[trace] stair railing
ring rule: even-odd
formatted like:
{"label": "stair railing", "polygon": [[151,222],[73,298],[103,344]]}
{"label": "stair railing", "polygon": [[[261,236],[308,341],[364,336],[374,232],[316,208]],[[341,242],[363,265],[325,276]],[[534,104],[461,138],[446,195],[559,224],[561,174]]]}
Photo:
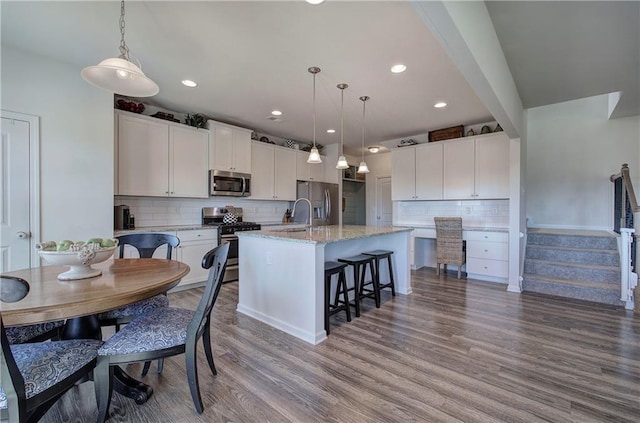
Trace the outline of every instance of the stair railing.
{"label": "stair railing", "polygon": [[637,272],[634,273],[636,263],[638,263],[638,255],[637,242],[634,243],[635,234],[634,223],[636,221],[640,222],[640,211],[629,173],[628,163],[622,165],[620,173],[611,175],[610,179],[615,185],[614,208],[614,231],[620,233],[621,237],[620,247],[621,285],[620,297],[621,301],[625,302],[625,308],[630,310],[634,308],[634,290],[637,286],[638,278]]}

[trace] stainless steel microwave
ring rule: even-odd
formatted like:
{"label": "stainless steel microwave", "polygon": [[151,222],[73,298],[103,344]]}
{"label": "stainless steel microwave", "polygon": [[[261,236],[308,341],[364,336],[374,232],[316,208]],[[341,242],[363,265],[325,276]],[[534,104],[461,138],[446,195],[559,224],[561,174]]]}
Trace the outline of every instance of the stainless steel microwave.
{"label": "stainless steel microwave", "polygon": [[251,192],[251,175],[249,174],[224,171],[214,170],[209,170],[210,191],[209,189],[210,196],[237,196],[239,197],[250,196]]}

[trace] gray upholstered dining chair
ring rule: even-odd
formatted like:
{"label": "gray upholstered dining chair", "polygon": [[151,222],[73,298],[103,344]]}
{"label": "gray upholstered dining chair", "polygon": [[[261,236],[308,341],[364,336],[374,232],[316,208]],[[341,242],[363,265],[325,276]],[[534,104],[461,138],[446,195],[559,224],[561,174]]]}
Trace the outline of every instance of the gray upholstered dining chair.
{"label": "gray upholstered dining chair", "polygon": [[446,273],[446,264],[453,264],[458,266],[458,273],[457,278],[461,279],[461,267],[466,261],[466,253],[463,239],[462,238],[462,217],[434,217],[436,229],[436,274],[440,275],[440,265],[444,263],[444,270]]}
{"label": "gray upholstered dining chair", "polygon": [[[57,320],[59,321],[47,322],[23,326],[7,327],[5,329],[9,344],[19,344],[33,342],[39,342],[51,339],[58,339],[62,328],[64,324],[64,320]],[[14,282],[8,281],[16,278],[9,276],[0,276],[0,289],[2,289],[2,294],[3,298],[8,298],[17,294],[13,290]],[[4,283],[5,279],[9,282]]]}
{"label": "gray upholstered dining chair", "polygon": [[114,366],[135,362],[144,362],[185,353],[188,382],[194,404],[197,412],[201,414],[204,410],[199,388],[197,369],[197,343],[201,337],[206,357],[213,375],[217,374],[214,363],[210,337],[211,313],[221,287],[230,244],[226,243],[209,251],[203,258],[202,267],[210,270],[202,297],[196,310],[168,307],[159,308],[137,318],[125,326],[105,342],[98,352],[98,362],[94,374],[99,409],[97,422],[106,421],[112,393]]}
{"label": "gray upholstered dining chair", "polygon": [[[91,340],[69,340],[10,345],[0,313],[1,362],[0,379],[0,410],[2,419],[8,418],[9,422],[37,422],[56,401],[73,386],[91,373],[96,364],[97,351],[103,341]],[[9,278],[3,277],[0,283],[1,287],[0,302],[18,302],[29,293],[29,284],[20,278]]]}
{"label": "gray upholstered dining chair", "polygon": [[[124,256],[125,245],[129,245],[137,249],[140,258],[151,258],[156,250],[159,246],[167,245],[166,259],[171,259],[172,249],[177,247],[180,242],[179,238],[174,235],[158,233],[140,233],[138,234],[129,234],[116,237],[119,242],[119,257],[121,260]],[[121,325],[131,322],[136,317],[154,309],[161,307],[166,307],[170,304],[165,294],[159,294],[159,295],[125,306],[99,314],[99,318],[101,326],[115,326],[117,332]],[[161,371],[161,364],[158,369]]]}

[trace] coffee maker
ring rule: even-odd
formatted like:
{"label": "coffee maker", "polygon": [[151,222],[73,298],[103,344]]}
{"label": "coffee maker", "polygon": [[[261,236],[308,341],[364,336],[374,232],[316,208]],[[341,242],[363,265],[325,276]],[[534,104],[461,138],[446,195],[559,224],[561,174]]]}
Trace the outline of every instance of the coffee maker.
{"label": "coffee maker", "polygon": [[114,230],[125,230],[132,229],[130,223],[130,210],[129,206],[125,205],[121,205],[117,206],[114,206]]}

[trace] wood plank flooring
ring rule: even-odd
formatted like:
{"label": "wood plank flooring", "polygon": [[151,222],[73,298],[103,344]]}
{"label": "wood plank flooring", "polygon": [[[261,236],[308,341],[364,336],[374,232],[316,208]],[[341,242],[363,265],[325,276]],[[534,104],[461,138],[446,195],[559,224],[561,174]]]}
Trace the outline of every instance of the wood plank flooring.
{"label": "wood plank flooring", "polygon": [[[330,339],[315,347],[236,312],[237,283],[225,284],[214,309],[213,346],[218,375],[213,378],[200,349],[199,376],[205,411],[201,416],[195,412],[187,386],[183,355],[165,361],[164,373],[157,375],[154,368],[143,380],[156,390],[152,398],[142,407],[114,393],[111,410],[111,422],[528,422],[640,422],[640,315],[611,307],[532,294],[506,293],[504,285],[457,279],[453,273],[438,278],[432,268],[412,272],[413,294],[408,296],[384,294],[381,309],[375,309],[372,300],[365,300],[362,315],[348,324],[341,315],[333,316]],[[93,422],[96,415],[92,381],[71,390],[45,415],[44,422]],[[194,289],[170,295],[171,305],[195,309],[202,289]],[[137,377],[142,366],[135,364],[126,370]]]}

